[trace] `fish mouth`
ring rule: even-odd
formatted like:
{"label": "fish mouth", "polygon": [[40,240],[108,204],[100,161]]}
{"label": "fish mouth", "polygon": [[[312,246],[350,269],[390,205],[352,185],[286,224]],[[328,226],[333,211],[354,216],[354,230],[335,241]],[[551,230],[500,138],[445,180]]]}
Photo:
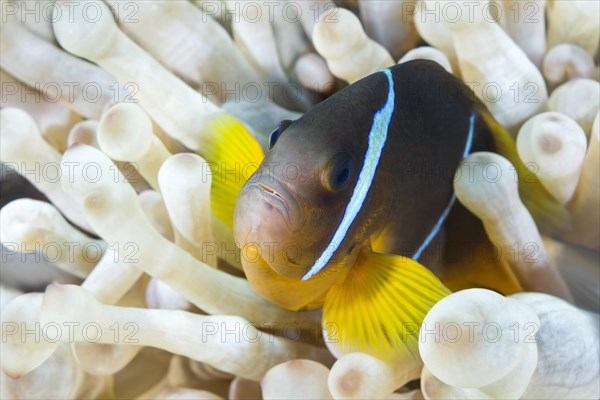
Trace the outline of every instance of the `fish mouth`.
{"label": "fish mouth", "polygon": [[267,204],[274,209],[280,212],[284,218],[290,230],[296,232],[304,225],[304,213],[299,203],[293,194],[289,190],[285,184],[270,174],[259,174],[261,175],[254,179],[248,185],[248,189],[258,191]]}
{"label": "fish mouth", "polygon": [[257,183],[258,188],[262,190],[261,194],[262,194],[266,201],[273,206],[277,208],[281,207],[286,210],[286,214],[289,214],[288,208],[285,200],[283,196],[272,188],[261,183]]}

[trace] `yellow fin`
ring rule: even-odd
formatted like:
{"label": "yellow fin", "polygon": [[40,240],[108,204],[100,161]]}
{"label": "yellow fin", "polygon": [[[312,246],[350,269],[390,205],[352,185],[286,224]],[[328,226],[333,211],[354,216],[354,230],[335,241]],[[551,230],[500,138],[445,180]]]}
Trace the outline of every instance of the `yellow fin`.
{"label": "yellow fin", "polygon": [[224,223],[231,228],[233,224],[233,213],[238,194],[247,180],[257,169],[264,157],[264,152],[259,144],[239,121],[229,114],[219,112],[208,121],[208,125],[214,134],[211,140],[199,151],[209,163],[212,171],[211,206],[213,213]]}
{"label": "yellow fin", "polygon": [[508,159],[516,169],[519,181],[519,193],[522,201],[529,211],[536,222],[541,231],[549,234],[560,231],[569,226],[570,220],[567,209],[548,192],[537,178],[520,159],[517,152],[516,143],[507,131],[486,111],[481,113],[484,120],[491,130],[493,138],[497,148],[498,153]]}
{"label": "yellow fin", "polygon": [[435,303],[451,293],[431,272],[414,260],[401,256],[374,253],[364,248],[359,255],[355,264],[344,281],[334,284],[327,293],[323,309],[324,328],[327,332],[326,340],[339,342],[333,346],[339,348],[343,354],[351,352],[364,352],[384,360],[394,358],[419,360],[418,349],[418,332],[425,315]]}

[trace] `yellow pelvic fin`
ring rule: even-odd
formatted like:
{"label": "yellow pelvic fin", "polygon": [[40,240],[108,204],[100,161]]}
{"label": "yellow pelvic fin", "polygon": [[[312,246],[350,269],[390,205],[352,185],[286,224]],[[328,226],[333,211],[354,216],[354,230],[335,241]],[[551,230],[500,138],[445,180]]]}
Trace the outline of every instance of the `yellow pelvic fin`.
{"label": "yellow pelvic fin", "polygon": [[570,219],[567,209],[547,191],[535,175],[520,159],[517,152],[516,143],[507,131],[493,118],[489,112],[485,111],[481,113],[484,120],[491,130],[493,138],[497,148],[498,153],[508,159],[516,169],[519,181],[519,193],[522,201],[529,211],[539,227],[544,232],[550,234],[564,229],[570,225]]}
{"label": "yellow pelvic fin", "polygon": [[199,150],[209,163],[212,173],[211,206],[213,213],[224,223],[231,228],[233,227],[233,213],[237,197],[246,181],[258,168],[264,157],[264,153],[259,144],[239,121],[229,114],[218,113],[208,121],[208,126],[214,133],[212,139],[203,148]]}
{"label": "yellow pelvic fin", "polygon": [[339,341],[334,346],[340,349],[342,353],[357,352],[364,352],[385,360],[392,358],[419,360],[418,349],[418,332],[425,315],[435,303],[451,293],[431,272],[414,260],[401,256],[374,253],[365,248],[359,255],[355,264],[344,281],[333,285],[327,294],[323,309],[323,320],[327,335],[326,340]]}

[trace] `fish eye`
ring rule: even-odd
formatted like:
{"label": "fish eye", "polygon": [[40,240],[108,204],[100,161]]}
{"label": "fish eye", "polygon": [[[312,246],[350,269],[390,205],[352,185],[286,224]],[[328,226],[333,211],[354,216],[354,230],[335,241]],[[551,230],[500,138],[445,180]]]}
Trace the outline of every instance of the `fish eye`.
{"label": "fish eye", "polygon": [[333,192],[338,192],[345,188],[351,179],[353,170],[353,162],[352,158],[348,153],[342,152],[343,153],[338,153],[331,158],[327,164],[322,174],[322,183],[326,190]]}
{"label": "fish eye", "polygon": [[271,150],[276,143],[279,138],[281,134],[293,121],[289,120],[282,120],[277,126],[271,133],[268,140],[268,150]]}

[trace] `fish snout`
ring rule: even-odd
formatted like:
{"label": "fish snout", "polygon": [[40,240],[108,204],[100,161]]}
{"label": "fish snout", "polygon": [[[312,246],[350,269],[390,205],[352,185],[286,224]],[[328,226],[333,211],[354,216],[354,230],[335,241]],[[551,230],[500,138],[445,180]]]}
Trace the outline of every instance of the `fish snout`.
{"label": "fish snout", "polygon": [[[297,263],[301,249],[300,243],[295,243],[296,232],[300,230],[304,224],[304,214],[298,201],[282,182],[271,176],[255,178],[248,182],[241,191],[236,204],[234,219],[234,232],[235,238],[242,250],[242,263],[245,269],[248,264],[258,262],[265,263],[278,274],[289,277],[301,277],[303,272]],[[250,248],[252,257],[245,257],[245,250]]]}

